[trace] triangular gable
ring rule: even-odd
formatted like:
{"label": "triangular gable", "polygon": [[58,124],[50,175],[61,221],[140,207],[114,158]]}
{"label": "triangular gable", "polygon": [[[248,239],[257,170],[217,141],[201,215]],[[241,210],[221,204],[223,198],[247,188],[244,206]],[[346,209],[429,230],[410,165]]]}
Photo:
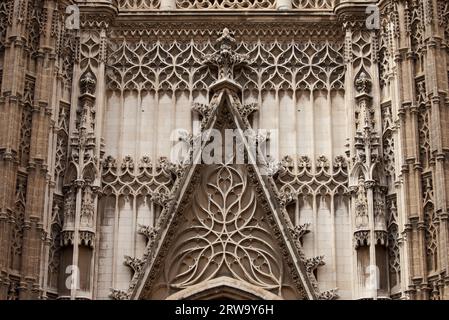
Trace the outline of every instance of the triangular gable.
{"label": "triangular gable", "polygon": [[[187,167],[173,192],[173,199],[164,209],[157,227],[158,235],[148,246],[144,264],[135,276],[130,292],[130,299],[165,299],[192,286],[198,287],[203,283],[207,286],[208,281],[219,278],[228,278],[256,287],[286,299],[315,299],[317,293],[305,266],[306,261],[290,232],[289,224],[278,204],[271,186],[267,179],[262,176],[254,161],[250,159],[249,164],[210,165],[194,164]],[[220,130],[227,129],[235,129],[242,134],[249,126],[247,119],[241,116],[243,108],[232,84],[228,87],[225,81],[212,98],[204,129],[213,128]],[[249,158],[253,156],[245,142],[245,148]]]}

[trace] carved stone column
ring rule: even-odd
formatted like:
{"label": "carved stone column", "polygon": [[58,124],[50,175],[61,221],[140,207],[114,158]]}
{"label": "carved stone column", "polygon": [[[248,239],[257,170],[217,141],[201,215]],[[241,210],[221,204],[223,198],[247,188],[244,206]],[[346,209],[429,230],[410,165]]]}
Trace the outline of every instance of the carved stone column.
{"label": "carved stone column", "polygon": [[385,187],[384,174],[381,163],[380,124],[381,115],[380,106],[380,90],[378,81],[377,30],[367,28],[366,22],[368,18],[367,5],[376,5],[371,1],[340,1],[336,8],[336,13],[342,21],[346,32],[346,48],[345,57],[347,65],[346,92],[346,100],[348,107],[348,116],[354,124],[351,128],[348,154],[351,159],[350,188],[352,192],[352,204],[354,243],[354,273],[356,277],[353,288],[356,298],[365,298],[376,299],[389,296],[387,273],[387,256],[386,252],[387,240],[385,209]]}
{"label": "carved stone column", "polygon": [[[61,288],[63,295],[72,299],[94,299],[94,271],[98,191],[100,190],[101,176],[100,164],[102,155],[101,122],[103,117],[105,67],[106,53],[106,33],[111,19],[117,11],[115,7],[102,3],[100,8],[94,11],[87,5],[81,7],[82,17],[82,28],[80,44],[80,59],[79,70],[80,78],[78,84],[79,91],[78,108],[76,113],[72,112],[70,158],[70,164],[65,179],[66,196],[65,201],[63,236],[64,252],[70,262],[63,265],[61,272],[69,273],[74,281],[70,288]],[[97,28],[90,28],[91,21],[96,21]],[[99,11],[103,12],[104,16],[98,15]]]}

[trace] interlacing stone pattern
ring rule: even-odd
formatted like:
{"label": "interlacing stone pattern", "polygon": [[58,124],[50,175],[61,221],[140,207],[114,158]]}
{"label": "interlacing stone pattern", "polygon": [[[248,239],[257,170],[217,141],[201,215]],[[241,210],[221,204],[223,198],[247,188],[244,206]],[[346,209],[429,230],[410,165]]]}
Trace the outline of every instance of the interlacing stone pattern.
{"label": "interlacing stone pattern", "polygon": [[[277,8],[277,0],[176,0],[176,9],[181,10],[245,10],[273,10]],[[292,8],[296,10],[331,10],[335,7],[336,0],[292,0]],[[118,5],[120,10],[157,10],[161,9],[160,0],[118,0]]]}
{"label": "interlacing stone pattern", "polygon": [[[188,91],[193,92],[208,91],[209,86],[216,81],[216,71],[213,66],[207,66],[202,63],[205,57],[216,52],[216,48],[210,40],[201,43],[193,42],[150,42],[142,40],[135,42],[118,40],[110,42],[107,76],[108,89],[122,91],[128,90],[141,92],[156,91]],[[345,77],[342,44],[338,44],[327,41],[316,43],[309,40],[298,43],[286,42],[263,43],[261,40],[255,43],[240,42],[237,46],[236,52],[248,56],[251,63],[247,66],[235,69],[235,81],[243,87],[245,95],[259,95],[266,91],[307,90],[311,91],[320,90],[343,90]]]}
{"label": "interlacing stone pattern", "polygon": [[131,197],[139,195],[144,195],[162,206],[164,205],[168,198],[176,179],[177,167],[169,163],[165,157],[160,159],[154,165],[149,157],[144,157],[135,165],[133,158],[126,156],[118,167],[115,158],[107,157],[103,163],[103,193],[107,196],[122,196]]}
{"label": "interlacing stone pattern", "polygon": [[177,0],[176,5],[178,9],[239,9],[243,10],[248,9],[276,9],[276,0],[210,0],[212,1],[204,0]]}
{"label": "interlacing stone pattern", "polygon": [[[285,257],[279,248],[278,230],[273,233],[272,218],[266,215],[270,209],[263,203],[255,181],[249,182],[248,168],[244,165],[221,164],[203,167],[198,179],[202,180],[186,207],[176,214],[180,219],[176,233],[170,232],[174,242],[168,251],[161,249],[165,256],[162,276],[155,279],[156,271],[151,271],[153,278],[145,289],[153,297],[165,298],[169,295],[221,276],[231,277],[286,298],[298,297],[298,288],[292,288],[288,266],[292,267],[292,262],[284,264]],[[223,74],[217,63],[204,63],[222,54],[211,39],[206,39],[202,41],[138,41],[114,40],[110,42],[107,75],[107,86],[110,91],[163,92],[189,91],[193,97],[195,92],[208,92],[211,85],[217,82],[218,77],[231,79],[242,87],[244,95],[261,96],[267,92],[293,91],[344,90],[343,46],[326,40],[318,43],[311,40],[275,42],[235,42],[234,55],[244,58],[246,64],[234,64],[229,73]],[[142,259],[126,256],[124,263],[135,272],[128,293],[115,291],[110,295],[116,299],[129,298],[137,283],[142,263],[154,260],[152,244],[157,244],[162,235],[159,228],[167,219],[167,212],[178,199],[174,199],[174,192],[178,189],[186,171],[180,168],[176,174],[167,162],[155,169],[146,157],[137,166],[131,157],[126,157],[119,168],[114,158],[109,157],[104,161],[103,182],[103,194],[128,197],[150,196],[149,200],[153,202],[160,196],[159,203],[164,210],[153,224],[156,228],[141,225],[138,232],[148,234],[146,251]],[[293,159],[287,156],[281,163],[281,173],[272,177],[280,199],[285,204],[280,194],[322,194],[339,196],[347,192],[347,166],[345,157],[337,157],[332,164],[322,155],[312,166],[308,157]],[[300,256],[317,297],[321,299],[336,298],[335,290],[321,293],[313,273],[316,269],[324,264],[325,256],[319,256],[308,259],[302,254],[301,238],[306,233],[289,220],[288,224]],[[257,104],[242,104],[238,95],[230,93],[234,107],[244,119],[257,109]],[[213,97],[210,105],[193,103],[195,110],[207,119],[214,102]]]}
{"label": "interlacing stone pattern", "polygon": [[118,0],[118,5],[121,10],[125,9],[126,10],[142,10],[155,9],[159,9],[160,5],[160,0]]}
{"label": "interlacing stone pattern", "polygon": [[[242,174],[242,169],[235,166],[223,165],[208,171],[207,183],[195,198],[192,209],[193,215],[188,223],[189,227],[183,231],[173,251],[167,272],[169,283],[176,288],[183,289],[203,281],[209,280],[225,268],[235,278],[268,290],[280,290],[283,270],[281,264],[282,258],[270,242],[271,235],[267,232],[269,228],[263,216],[258,213],[255,191],[249,189],[246,176]],[[201,201],[200,196],[206,196],[208,201]]]}
{"label": "interlacing stone pattern", "polygon": [[332,10],[335,5],[336,0],[292,0],[292,4],[293,8],[298,9],[319,9]]}
{"label": "interlacing stone pattern", "polygon": [[345,195],[348,191],[348,170],[347,159],[342,156],[336,157],[332,165],[326,157],[322,156],[317,159],[315,165],[313,165],[310,158],[306,156],[299,156],[295,157],[289,156],[285,156],[281,162],[280,170],[274,177],[274,182],[281,198],[285,204],[293,201],[300,194],[306,195],[321,194]]}

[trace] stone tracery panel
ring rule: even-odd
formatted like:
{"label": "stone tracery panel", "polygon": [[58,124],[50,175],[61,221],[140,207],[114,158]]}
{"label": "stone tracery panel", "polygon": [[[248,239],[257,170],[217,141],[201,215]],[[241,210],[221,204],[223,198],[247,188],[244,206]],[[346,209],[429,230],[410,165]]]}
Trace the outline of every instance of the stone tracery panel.
{"label": "stone tracery panel", "polygon": [[243,10],[250,9],[276,9],[276,0],[209,0],[177,0],[176,5],[178,9],[239,9]]}
{"label": "stone tracery panel", "polygon": [[118,0],[118,3],[119,9],[133,10],[140,9],[138,10],[147,9],[159,9],[160,5],[160,0]]}
{"label": "stone tracery panel", "polygon": [[242,166],[224,165],[205,168],[204,180],[192,204],[192,216],[186,217],[186,228],[181,231],[174,250],[169,254],[170,258],[167,263],[166,275],[169,285],[180,290],[198,283],[230,272],[233,278],[248,282],[256,286],[276,293],[280,292],[284,281],[282,262],[282,257],[272,242],[272,236],[268,233],[269,227],[258,207],[255,190],[251,186],[245,174]]}
{"label": "stone tracery panel", "polygon": [[[306,254],[313,255],[316,251],[324,255],[326,264],[318,270],[314,270],[314,275],[318,280],[317,284],[322,290],[329,289],[333,286],[339,287],[347,285],[343,279],[331,279],[330,275],[334,269],[343,268],[346,262],[340,256],[343,252],[338,244],[350,242],[349,235],[350,226],[348,180],[348,165],[346,157],[337,156],[332,163],[325,156],[318,157],[315,164],[309,157],[303,156],[292,157],[287,155],[281,162],[280,170],[274,175],[273,179],[281,204],[286,210],[290,220],[297,230],[310,234],[300,240],[302,247]],[[334,251],[330,248],[338,246]]]}
{"label": "stone tracery panel", "polygon": [[281,196],[288,202],[294,199],[295,196],[301,194],[308,195],[317,194],[343,194],[347,192],[348,174],[347,159],[342,156],[337,156],[332,165],[326,157],[319,157],[315,165],[312,164],[310,158],[305,156],[301,156],[294,158],[287,156],[281,161],[281,170],[275,175],[275,182]]}
{"label": "stone tracery panel", "polygon": [[61,260],[61,250],[62,242],[61,235],[63,224],[64,206],[62,197],[58,196],[56,200],[55,198],[51,214],[50,235],[51,242],[49,250],[48,278],[48,286],[50,290],[57,292],[58,286],[58,279],[60,270]]}
{"label": "stone tracery panel", "polygon": [[298,9],[328,9],[326,10],[332,9],[335,5],[335,0],[292,0],[292,4],[293,8]]}
{"label": "stone tracery panel", "polygon": [[438,257],[438,229],[439,219],[435,211],[433,201],[434,203],[434,195],[431,177],[427,176],[428,177],[424,177],[423,185],[424,205],[424,223],[426,228],[425,233],[425,250],[428,273],[429,271],[431,273],[439,270]]}
{"label": "stone tracery panel", "polygon": [[6,34],[8,23],[8,12],[10,4],[11,3],[7,1],[3,1],[0,5],[0,53],[4,50]]}
{"label": "stone tracery panel", "polygon": [[25,228],[25,212],[27,197],[26,190],[27,192],[27,176],[21,175],[17,179],[16,191],[15,198],[15,214],[13,218],[12,239],[11,238],[10,255],[11,255],[10,266],[11,269],[17,271],[21,271],[23,247],[23,240]]}
{"label": "stone tracery panel", "polygon": [[[379,49],[378,58],[380,85],[382,90],[388,88],[392,79],[395,64],[394,60],[395,42],[400,34],[398,11],[397,4],[393,3],[389,3],[382,13],[379,36]],[[388,91],[382,93],[387,96],[389,96]]]}
{"label": "stone tracery panel", "polygon": [[438,2],[438,8],[440,27],[441,25],[444,29],[446,37],[446,41],[449,41],[449,4],[447,1],[441,0],[439,1]]}
{"label": "stone tracery panel", "polygon": [[47,17],[47,9],[42,5],[45,4],[41,1],[29,1],[27,5],[26,12],[27,16],[25,20],[28,32],[27,45],[32,55],[35,55],[39,49],[40,42],[40,38],[44,28]]}
{"label": "stone tracery panel", "polygon": [[[368,32],[363,30],[357,30],[353,32],[352,45],[353,65],[355,70],[359,73],[359,77],[361,73],[365,73],[370,79],[370,73],[369,71],[372,65],[373,54],[374,55],[378,53],[373,50],[374,40],[372,35]],[[369,87],[368,91],[372,90]],[[362,91],[366,89],[364,87]]]}
{"label": "stone tracery panel", "polygon": [[[121,242],[120,248],[104,248],[100,248],[100,252],[110,260],[109,267],[109,277],[113,273],[125,280],[108,279],[113,282],[106,288],[99,288],[107,292],[99,294],[108,295],[110,286],[126,288],[132,277],[123,261],[124,256],[135,265],[139,262],[133,260],[136,254],[142,254],[146,244],[145,238],[150,238],[156,224],[163,209],[169,202],[172,189],[177,180],[178,168],[173,166],[164,157],[155,162],[148,157],[143,157],[136,163],[132,157],[126,156],[120,162],[109,156],[103,161],[102,176],[102,194],[101,205],[102,211],[100,221],[100,238],[108,237],[112,242]],[[114,231],[114,239],[108,232],[104,232],[112,227]]]}
{"label": "stone tracery panel", "polygon": [[393,123],[391,106],[389,105],[382,108],[382,113],[383,125],[382,123],[383,131],[383,162],[388,186],[391,188],[396,180],[395,159],[395,152],[394,154],[395,146],[394,136],[393,132],[394,128],[394,123]]}
{"label": "stone tracery panel", "polygon": [[411,38],[411,47],[417,55],[417,68],[418,73],[424,72],[424,66],[422,66],[423,58],[423,50],[425,46],[424,41],[425,31],[424,10],[423,6],[424,2],[420,0],[412,0],[408,13],[408,34]]}
{"label": "stone tracery panel", "polygon": [[431,109],[430,102],[427,97],[426,88],[426,82],[421,80],[416,82],[416,90],[418,109],[419,110],[418,115],[419,142],[420,154],[420,161],[422,166],[425,171],[428,171],[431,167],[433,160],[430,143],[431,143],[430,130],[429,124],[430,126]]}
{"label": "stone tracery panel", "polygon": [[[176,0],[176,8],[180,10],[230,10],[249,10],[272,9],[276,9],[277,5],[277,0],[227,0],[223,1],[219,0]],[[292,0],[292,8],[299,10],[333,10],[336,0]],[[160,0],[118,0],[118,7],[122,10],[155,10],[160,9]]]}
{"label": "stone tracery panel", "polygon": [[153,196],[153,201],[159,196],[159,204],[162,205],[169,195],[176,179],[176,167],[168,162],[166,158],[162,158],[154,165],[149,157],[143,157],[136,165],[131,157],[125,157],[119,166],[114,158],[108,156],[103,163],[103,193],[107,196],[111,195],[116,196],[133,196],[142,195]]}
{"label": "stone tracery panel", "polygon": [[[142,40],[134,43],[126,41],[111,43],[108,76],[108,85],[110,90],[136,90],[149,91],[168,90],[172,91],[183,90],[206,90],[211,83],[215,80],[213,71],[201,63],[203,56],[215,52],[213,45],[208,41],[204,43],[151,43]],[[249,68],[240,70],[236,75],[237,81],[247,90],[294,90],[298,89],[311,90],[336,90],[343,89],[344,79],[344,72],[342,52],[342,46],[329,42],[315,43],[310,40],[299,44],[285,43],[240,43],[237,50],[240,54],[248,54],[252,62]]]}
{"label": "stone tracery panel", "polygon": [[[197,128],[198,117],[189,110],[194,103],[206,103],[209,97],[209,87],[216,79],[215,67],[201,64],[204,56],[216,52],[212,37],[195,30],[200,39],[192,39],[193,35],[164,39],[162,34],[149,40],[144,37],[133,41],[114,38],[110,41],[106,75],[109,101],[107,107],[105,131],[106,153],[118,158],[128,155],[137,158],[147,155],[154,159],[162,156],[169,157],[172,144],[168,139],[174,131],[180,129],[193,133]],[[334,120],[344,115],[344,86],[343,45],[326,40],[314,41],[306,38],[301,41],[291,41],[292,33],[284,40],[266,39],[259,35],[250,41],[239,41],[236,52],[249,56],[250,65],[235,69],[235,79],[243,88],[243,104],[258,103],[261,111],[253,117],[257,127],[268,129],[279,129],[289,135],[298,130],[297,136],[280,142],[278,158],[288,154],[301,154],[326,153],[330,144],[331,134],[325,127],[316,134],[318,151],[312,150],[312,144],[308,141],[311,129],[298,124],[305,122],[316,112],[316,119],[330,112]],[[333,130],[335,154],[343,154],[345,142],[344,132]],[[289,123],[289,129],[285,126],[280,127],[273,121],[278,117]],[[125,113],[136,121],[131,125],[130,120],[122,121]],[[120,131],[111,129],[112,122],[122,127]],[[167,124],[162,129],[156,124],[162,121]],[[303,134],[301,141],[293,142]],[[137,113],[142,120],[137,121]],[[142,123],[154,124],[147,126]],[[275,117],[268,115],[276,113]],[[140,133],[136,128],[141,127]]]}
{"label": "stone tracery panel", "polygon": [[388,257],[390,280],[390,288],[393,289],[393,288],[397,289],[397,287],[400,283],[401,279],[401,261],[399,243],[399,224],[398,217],[397,202],[396,197],[390,197],[387,200],[387,209],[388,213],[387,221],[388,243]]}

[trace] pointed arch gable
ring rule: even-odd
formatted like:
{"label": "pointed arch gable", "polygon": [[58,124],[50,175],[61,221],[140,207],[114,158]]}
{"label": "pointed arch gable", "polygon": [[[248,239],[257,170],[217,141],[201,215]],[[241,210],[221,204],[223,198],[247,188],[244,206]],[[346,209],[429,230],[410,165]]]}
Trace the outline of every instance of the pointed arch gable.
{"label": "pointed arch gable", "polygon": [[[305,257],[293,241],[285,227],[286,221],[275,199],[275,195],[266,177],[262,176],[257,166],[249,164],[238,167],[224,165],[214,167],[193,163],[186,170],[174,192],[173,199],[165,208],[158,225],[159,233],[154,242],[147,248],[146,261],[140,272],[135,276],[129,292],[131,299],[165,299],[169,297],[177,297],[177,294],[195,286],[202,287],[209,281],[216,280],[218,286],[231,290],[232,286],[226,283],[218,284],[226,276],[254,287],[258,287],[273,294],[277,293],[285,299],[315,299],[317,295],[305,267]],[[210,183],[204,182],[205,176],[214,175],[216,180],[218,175],[213,170],[229,170],[224,176],[234,175],[232,179],[238,180],[242,200],[241,208],[245,208],[240,214],[246,215],[247,225],[241,227],[239,240],[229,238],[235,247],[234,252],[223,250],[219,252],[218,262],[221,268],[211,268],[208,262],[195,263],[200,260],[216,258],[216,246],[209,244],[225,240],[213,238],[195,253],[195,249],[182,247],[192,239],[185,235],[192,235],[196,229],[204,228],[206,219],[215,219],[209,215],[207,207],[192,209],[196,202],[207,201],[211,196],[204,188],[210,187]],[[239,114],[239,97],[227,87],[223,86],[215,94],[210,105],[210,114],[203,121],[205,129],[229,125],[242,132],[250,126]],[[255,266],[250,255],[257,250],[261,266]],[[198,241],[214,232],[212,227],[205,233],[199,232]],[[240,265],[234,269],[231,265],[233,254],[237,260],[241,259]],[[245,242],[255,242],[256,249],[250,245],[244,245]],[[255,235],[246,234],[248,228],[253,230]],[[188,260],[185,254],[187,249],[192,255]],[[204,219],[197,216],[199,212],[205,214]],[[174,273],[166,269],[178,268]],[[237,251],[244,254],[238,257]],[[255,221],[260,221],[262,228]],[[198,201],[194,197],[201,197]],[[252,292],[248,289],[247,295]]]}

